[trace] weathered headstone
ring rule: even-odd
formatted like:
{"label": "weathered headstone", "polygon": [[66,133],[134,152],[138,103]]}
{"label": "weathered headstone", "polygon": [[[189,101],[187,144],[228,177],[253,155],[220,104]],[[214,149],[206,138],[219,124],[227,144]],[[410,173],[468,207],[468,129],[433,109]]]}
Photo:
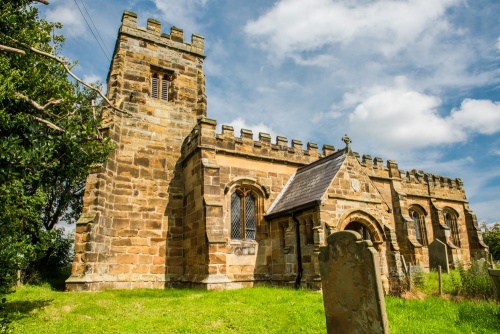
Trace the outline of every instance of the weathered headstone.
{"label": "weathered headstone", "polygon": [[430,244],[428,248],[429,252],[430,268],[438,270],[438,266],[441,266],[443,272],[448,273],[449,271],[448,255],[447,250],[447,245],[438,239],[434,239],[434,241]]}
{"label": "weathered headstone", "polygon": [[496,298],[499,302],[500,300],[500,269],[488,269],[489,274],[494,286],[496,294]]}
{"label": "weathered headstone", "polygon": [[478,269],[479,267],[482,270],[488,266],[487,261],[485,258],[481,258],[477,260]]}
{"label": "weathered headstone", "polygon": [[321,248],[319,257],[325,313],[328,333],[389,333],[389,329],[386,312],[377,251],[373,247],[371,241],[363,240],[358,232],[348,231],[340,231],[334,233],[327,238],[327,246]]}

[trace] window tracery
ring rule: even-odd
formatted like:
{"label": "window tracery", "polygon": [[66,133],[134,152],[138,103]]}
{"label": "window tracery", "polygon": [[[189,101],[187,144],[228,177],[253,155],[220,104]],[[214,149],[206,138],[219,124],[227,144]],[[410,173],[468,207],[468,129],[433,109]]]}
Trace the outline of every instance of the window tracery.
{"label": "window tracery", "polygon": [[426,228],[425,221],[425,216],[420,210],[415,207],[413,207],[409,209],[409,215],[412,219],[413,220],[416,239],[421,245],[427,247],[428,245],[428,241]]}
{"label": "window tracery", "polygon": [[231,195],[231,239],[250,240],[255,240],[256,234],[257,217],[256,213],[257,205],[257,198],[255,192],[253,192],[251,188],[239,187]]}
{"label": "window tracery", "polygon": [[450,210],[446,210],[444,213],[444,217],[446,225],[450,228],[451,236],[451,240],[454,245],[458,247],[461,247],[460,237],[459,232],[457,220],[457,215],[453,212]]}

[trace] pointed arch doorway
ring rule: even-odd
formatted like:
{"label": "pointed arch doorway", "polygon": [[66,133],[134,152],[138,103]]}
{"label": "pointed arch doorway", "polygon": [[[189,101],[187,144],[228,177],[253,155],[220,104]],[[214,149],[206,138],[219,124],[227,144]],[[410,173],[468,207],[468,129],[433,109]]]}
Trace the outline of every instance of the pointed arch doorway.
{"label": "pointed arch doorway", "polygon": [[341,219],[338,230],[349,230],[354,231],[360,234],[363,240],[370,240],[379,256],[380,262],[380,269],[381,277],[384,288],[384,290],[389,291],[389,271],[386,254],[387,250],[386,239],[380,222],[373,216],[365,212],[359,210],[355,210],[345,214]]}

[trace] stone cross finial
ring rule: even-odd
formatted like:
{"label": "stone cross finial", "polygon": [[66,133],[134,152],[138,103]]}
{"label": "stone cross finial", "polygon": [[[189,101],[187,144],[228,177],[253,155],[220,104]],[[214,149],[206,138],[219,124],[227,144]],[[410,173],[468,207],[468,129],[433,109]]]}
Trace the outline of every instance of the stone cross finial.
{"label": "stone cross finial", "polygon": [[346,133],[342,138],[342,141],[346,144],[346,148],[349,148],[349,145],[352,141],[347,135]]}

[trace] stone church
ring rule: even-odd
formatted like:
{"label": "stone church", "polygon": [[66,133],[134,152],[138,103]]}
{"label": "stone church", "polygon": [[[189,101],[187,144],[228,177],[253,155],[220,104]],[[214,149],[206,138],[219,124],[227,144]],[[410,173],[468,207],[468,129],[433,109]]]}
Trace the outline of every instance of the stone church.
{"label": "stone church", "polygon": [[[243,129],[237,135],[231,126],[222,125],[221,133],[217,133],[215,120],[207,118],[204,66],[204,37],[195,34],[185,43],[182,29],[171,27],[170,34],[162,33],[160,22],[149,18],[146,27],[137,26],[137,15],[125,10],[107,80],[109,99],[124,112],[103,115],[107,133],[116,147],[106,163],[92,171],[87,180],[83,213],[76,225],[75,255],[70,278],[66,281],[68,290],[89,290],[182,287],[197,287],[207,289],[229,289],[266,284],[313,288],[321,288],[318,254],[328,235],[339,230],[354,230],[371,241],[378,252],[383,285],[388,294],[400,284],[406,263],[421,266],[425,271],[433,267],[434,257],[445,258],[452,267],[488,252],[482,240],[475,214],[470,209],[461,180],[425,173],[415,170],[405,172],[399,169],[397,163],[352,152],[349,137],[344,136],[345,147],[337,150],[326,144],[319,150],[318,145],[278,136],[274,141],[267,133],[259,133],[256,141],[252,130]],[[434,241],[444,245],[444,254],[433,254],[431,245]]]}

